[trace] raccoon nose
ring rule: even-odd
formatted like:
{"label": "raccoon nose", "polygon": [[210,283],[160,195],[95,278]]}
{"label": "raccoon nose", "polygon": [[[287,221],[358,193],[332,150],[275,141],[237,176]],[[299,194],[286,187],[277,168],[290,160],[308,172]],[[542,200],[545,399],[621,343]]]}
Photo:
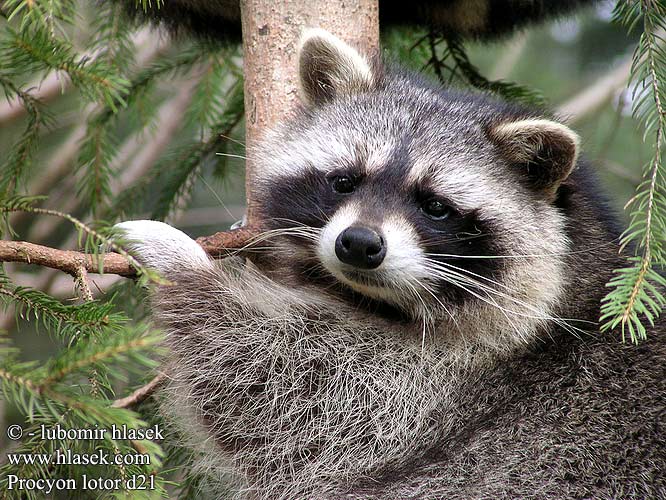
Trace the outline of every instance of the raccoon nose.
{"label": "raccoon nose", "polygon": [[386,254],[386,246],[383,237],[375,231],[366,227],[356,226],[350,226],[339,234],[336,240],[335,247],[335,252],[339,260],[347,264],[364,269],[373,269],[379,266],[382,262]]}

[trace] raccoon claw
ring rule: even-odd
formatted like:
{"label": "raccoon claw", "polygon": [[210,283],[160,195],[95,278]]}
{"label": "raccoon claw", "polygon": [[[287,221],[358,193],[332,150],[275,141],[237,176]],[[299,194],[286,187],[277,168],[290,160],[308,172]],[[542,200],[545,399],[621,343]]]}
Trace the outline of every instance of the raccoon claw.
{"label": "raccoon claw", "polygon": [[210,265],[210,259],[201,246],[183,232],[163,222],[148,220],[138,220],[118,223],[112,227],[126,240],[125,249],[143,265],[159,272],[173,271],[184,268],[198,267]]}

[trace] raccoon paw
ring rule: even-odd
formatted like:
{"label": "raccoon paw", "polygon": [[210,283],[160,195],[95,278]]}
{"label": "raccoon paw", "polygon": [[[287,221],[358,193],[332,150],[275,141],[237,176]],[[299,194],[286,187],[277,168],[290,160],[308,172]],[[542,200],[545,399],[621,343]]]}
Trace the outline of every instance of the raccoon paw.
{"label": "raccoon paw", "polygon": [[143,265],[162,273],[185,268],[209,266],[212,262],[201,246],[183,232],[163,222],[148,220],[137,220],[119,223],[113,226],[126,242],[125,248]]}

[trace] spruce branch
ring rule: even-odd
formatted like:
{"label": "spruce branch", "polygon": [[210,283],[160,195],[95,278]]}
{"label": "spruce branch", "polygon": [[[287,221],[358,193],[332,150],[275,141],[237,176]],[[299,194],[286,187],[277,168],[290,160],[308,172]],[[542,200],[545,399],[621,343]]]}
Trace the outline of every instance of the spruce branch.
{"label": "spruce branch", "polygon": [[75,52],[70,44],[64,40],[50,37],[47,33],[39,29],[35,30],[31,33],[16,32],[7,27],[8,37],[0,46],[0,66],[8,68],[20,68],[24,71],[32,71],[51,70],[63,72],[69,76],[73,83],[82,93],[86,97],[93,101],[104,101],[116,111],[119,103],[124,106],[124,97],[128,91],[129,82],[124,78],[116,73],[115,68],[106,61],[81,57]]}
{"label": "spruce branch", "polygon": [[[118,102],[108,103],[97,112],[90,115],[86,128],[86,132],[82,141],[76,171],[81,174],[78,183],[78,199],[86,201],[95,217],[106,206],[113,193],[111,185],[117,169],[115,159],[119,152],[118,138],[112,126],[119,116],[116,109],[124,106],[129,112],[131,120],[141,124],[140,130],[151,122],[145,116],[144,110],[154,108],[145,103],[147,93],[157,80],[169,74],[173,75],[186,74],[190,80],[198,80],[197,64],[207,56],[197,44],[176,56],[162,58],[139,72],[133,79],[127,91]],[[183,87],[191,87],[189,80]]]}
{"label": "spruce branch", "polygon": [[50,34],[52,37],[56,35],[56,31],[63,32],[63,27],[60,22],[70,25],[73,24],[76,17],[74,2],[68,1],[40,0],[5,0],[2,8],[8,12],[7,20],[10,22],[16,18],[20,18],[20,26],[21,30],[27,30],[32,27],[41,29]]}
{"label": "spruce branch", "polygon": [[109,103],[98,113],[96,120],[102,124],[108,122],[116,112],[118,107],[123,106],[129,109],[140,107],[139,102],[156,82],[168,77],[172,78],[185,75],[208,57],[206,43],[195,43],[174,55],[166,54],[154,61],[146,67],[141,69],[130,81],[126,92],[119,101]]}
{"label": "spruce branch", "polygon": [[15,84],[10,78],[0,74],[0,84],[7,98],[15,97],[22,102],[28,114],[28,120],[24,131],[16,144],[12,147],[7,159],[2,165],[2,173],[0,177],[0,194],[6,196],[14,194],[30,160],[41,130],[48,125],[49,115],[43,111],[38,100]]}
{"label": "spruce branch", "polygon": [[[547,102],[543,95],[536,90],[514,82],[503,80],[490,80],[481,74],[477,67],[469,60],[462,41],[458,38],[442,35],[435,32],[430,32],[417,43],[428,43],[429,59],[426,65],[432,67],[441,83],[448,86],[453,79],[457,78],[478,89],[495,93],[509,100],[521,102],[530,105],[541,107],[545,107]],[[439,53],[440,46],[444,46],[443,52]],[[449,61],[454,63],[450,66]]]}
{"label": "spruce branch", "polygon": [[110,211],[108,217],[114,218],[131,211],[137,211],[137,201],[145,199],[150,191],[155,189],[155,185],[160,185],[160,194],[149,213],[151,218],[161,220],[177,211],[188,197],[197,175],[204,164],[212,163],[219,172],[224,162],[224,157],[215,154],[224,149],[228,140],[228,136],[244,117],[243,88],[242,78],[237,78],[229,88],[224,88],[220,100],[224,100],[224,106],[220,108],[216,107],[206,113],[215,117],[215,125],[211,127],[210,137],[189,142],[166,155],[154,165],[149,173],[128,189],[120,193]]}
{"label": "spruce branch", "polygon": [[0,368],[0,380],[4,384],[3,392],[17,395],[12,400],[20,402],[28,415],[35,415],[36,411],[47,413],[56,418],[63,413],[58,407],[45,403],[47,399],[62,405],[66,408],[83,413],[89,417],[96,417],[106,424],[116,423],[119,409],[100,406],[98,402],[76,394],[69,395],[42,384],[26,376],[17,375],[9,370]]}
{"label": "spruce branch", "polygon": [[166,184],[162,189],[156,206],[152,212],[151,217],[161,220],[171,215],[183,207],[189,199],[196,177],[206,160],[221,164],[220,158],[216,153],[220,151],[226,143],[226,137],[238,124],[244,116],[243,91],[243,81],[238,79],[224,97],[225,105],[215,114],[216,124],[212,126],[213,134],[209,139],[192,143],[186,146],[179,155],[179,161],[168,171],[161,162],[156,167],[156,172],[167,172]]}
{"label": "spruce branch", "polygon": [[[130,335],[116,336],[111,344],[105,348],[101,348],[93,342],[79,348],[80,344],[67,350],[43,369],[48,374],[38,381],[38,390],[41,392],[66,378],[68,376],[79,371],[83,368],[95,365],[103,361],[107,363],[118,358],[125,360],[126,356],[142,350],[146,350],[159,342],[160,336],[143,336],[135,337],[133,332],[129,331]],[[148,363],[143,362],[144,366]]]}
{"label": "spruce branch", "polygon": [[666,57],[661,47],[666,15],[666,3],[662,1],[650,2],[619,2],[614,12],[615,20],[631,28],[642,24],[643,30],[638,46],[634,54],[631,74],[639,79],[635,89],[634,116],[645,126],[645,135],[654,134],[654,155],[644,170],[644,180],[638,187],[636,195],[627,203],[627,208],[632,208],[630,223],[621,240],[621,248],[634,247],[634,255],[628,259],[629,266],[618,270],[608,285],[612,289],[602,301],[601,314],[602,330],[611,330],[619,326],[624,340],[628,331],[631,341],[635,343],[647,337],[647,331],[643,319],[652,325],[666,306],[666,298],[662,289],[666,286],[666,279],[661,273],[666,266],[666,179],[662,162],[664,135],[666,128],[666,111],[663,100],[666,89]]}
{"label": "spruce branch", "polygon": [[[67,79],[63,79],[58,71],[49,73],[46,77],[33,80],[24,86],[31,97],[42,104],[46,104],[67,94],[72,88],[71,82]],[[168,45],[166,39],[161,39],[156,43],[152,43],[151,37],[152,33],[150,29],[146,28],[134,32],[130,38],[132,46],[138,50],[136,57],[136,67],[142,68],[152,61],[156,56],[164,51]],[[0,102],[0,125],[5,126],[24,115],[27,111],[22,100],[15,96],[12,99],[9,95],[6,102]],[[87,60],[94,60],[103,53],[101,50],[85,52],[81,57]],[[87,111],[84,115],[92,114]]]}
{"label": "spruce branch", "polygon": [[[125,319],[113,314],[111,304],[99,304],[65,305],[40,291],[21,287],[10,288],[7,283],[0,284],[0,295],[13,300],[18,314],[23,317],[33,316],[35,320],[40,320],[47,329],[58,332],[59,336],[80,336],[83,331],[87,336],[91,336],[94,331],[104,329],[113,329],[114,325],[122,324]],[[16,307],[16,303],[22,306]]]}
{"label": "spruce branch", "polygon": [[[154,347],[147,324],[138,329],[112,304],[126,293],[130,311],[136,287],[119,287],[110,300],[94,301],[88,273],[114,272],[133,277],[144,273],[107,224],[90,220],[89,213],[109,220],[110,199],[151,174],[149,168],[165,156],[163,151],[196,145],[198,163],[185,178],[189,186],[201,167],[224,162],[214,155],[223,146],[216,132],[230,133],[225,120],[230,115],[232,127],[238,122],[238,106],[232,115],[227,114],[228,91],[240,80],[234,57],[218,48],[214,51],[200,43],[172,42],[173,50],[149,64],[134,60],[128,27],[121,22],[116,4],[100,5],[103,14],[82,31],[78,22],[59,31],[57,10],[75,6],[68,0],[8,0],[0,9],[11,14],[0,39],[0,71],[11,117],[16,103],[26,118],[37,117],[40,125],[23,131],[24,148],[12,145],[9,153],[17,153],[14,170],[0,169],[9,189],[0,198],[0,219],[29,235],[41,222],[58,221],[69,232],[58,236],[58,243],[45,246],[23,241],[0,241],[0,262],[31,263],[45,268],[38,273],[20,272],[34,281],[30,288],[17,286],[4,277],[0,283],[0,302],[37,328],[68,342],[45,363],[22,363],[18,354],[8,361],[0,344],[0,384],[4,395],[34,426],[59,424],[67,428],[119,425],[138,427],[145,425],[130,409],[148,398],[165,379],[161,374],[116,402],[112,394],[127,383],[127,375],[155,365]],[[150,467],[124,466],[107,471],[109,475],[123,478],[138,474],[164,475],[157,443],[108,441],[94,444],[116,455],[132,449],[152,456]],[[250,245],[259,231],[248,229],[201,238],[202,246],[216,258]],[[40,75],[49,75],[49,91],[56,95],[64,88],[78,91],[67,94],[67,113],[58,112],[58,128],[45,131],[45,110],[52,109],[36,97],[43,95],[34,85]],[[0,471],[28,478],[73,477],[96,470],[82,466],[5,466]],[[87,443],[58,440],[42,443],[26,438],[17,449],[23,453],[52,453],[59,449],[86,450]],[[58,276],[61,282],[74,283],[81,303],[62,302],[47,294],[49,276]],[[14,196],[28,183],[27,192],[56,187],[60,196],[51,196],[50,205],[42,208],[31,199]],[[58,149],[59,134],[72,126],[71,116],[81,96],[93,102],[80,107],[85,110],[63,147]],[[187,197],[188,186],[176,186],[175,180],[172,186],[174,197],[166,201],[173,210]],[[30,158],[45,157],[50,167],[47,176],[31,167]],[[200,68],[215,61],[203,84],[194,89]],[[149,128],[157,132],[147,148],[139,149]],[[164,496],[163,485],[168,479],[160,477],[153,495]],[[62,199],[74,199],[71,209],[61,210]],[[194,83],[189,92],[180,86],[181,80]],[[62,249],[75,247],[77,235],[81,253]],[[160,423],[158,415],[146,414],[153,422]],[[19,224],[13,214],[27,214]],[[115,249],[117,253],[103,253],[100,247]],[[24,239],[43,244],[35,236]],[[71,194],[77,180],[78,196]],[[58,155],[49,154],[55,145]],[[12,272],[20,266],[7,266]]]}

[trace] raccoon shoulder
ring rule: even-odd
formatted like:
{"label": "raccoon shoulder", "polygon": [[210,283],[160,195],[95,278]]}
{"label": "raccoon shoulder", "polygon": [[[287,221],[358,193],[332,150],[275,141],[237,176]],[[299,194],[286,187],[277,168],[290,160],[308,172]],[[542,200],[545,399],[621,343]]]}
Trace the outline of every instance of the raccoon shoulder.
{"label": "raccoon shoulder", "polygon": [[[598,3],[599,0],[485,0],[418,0],[409,4],[385,0],[379,0],[379,16],[382,29],[398,26],[424,26],[449,36],[486,40],[502,37],[520,29],[570,14],[582,8]],[[174,0],[148,6],[145,11],[140,2],[132,0],[113,0],[123,4],[128,13],[138,19],[164,25],[171,30],[214,40],[228,41],[241,40],[240,4],[238,0]]]}

